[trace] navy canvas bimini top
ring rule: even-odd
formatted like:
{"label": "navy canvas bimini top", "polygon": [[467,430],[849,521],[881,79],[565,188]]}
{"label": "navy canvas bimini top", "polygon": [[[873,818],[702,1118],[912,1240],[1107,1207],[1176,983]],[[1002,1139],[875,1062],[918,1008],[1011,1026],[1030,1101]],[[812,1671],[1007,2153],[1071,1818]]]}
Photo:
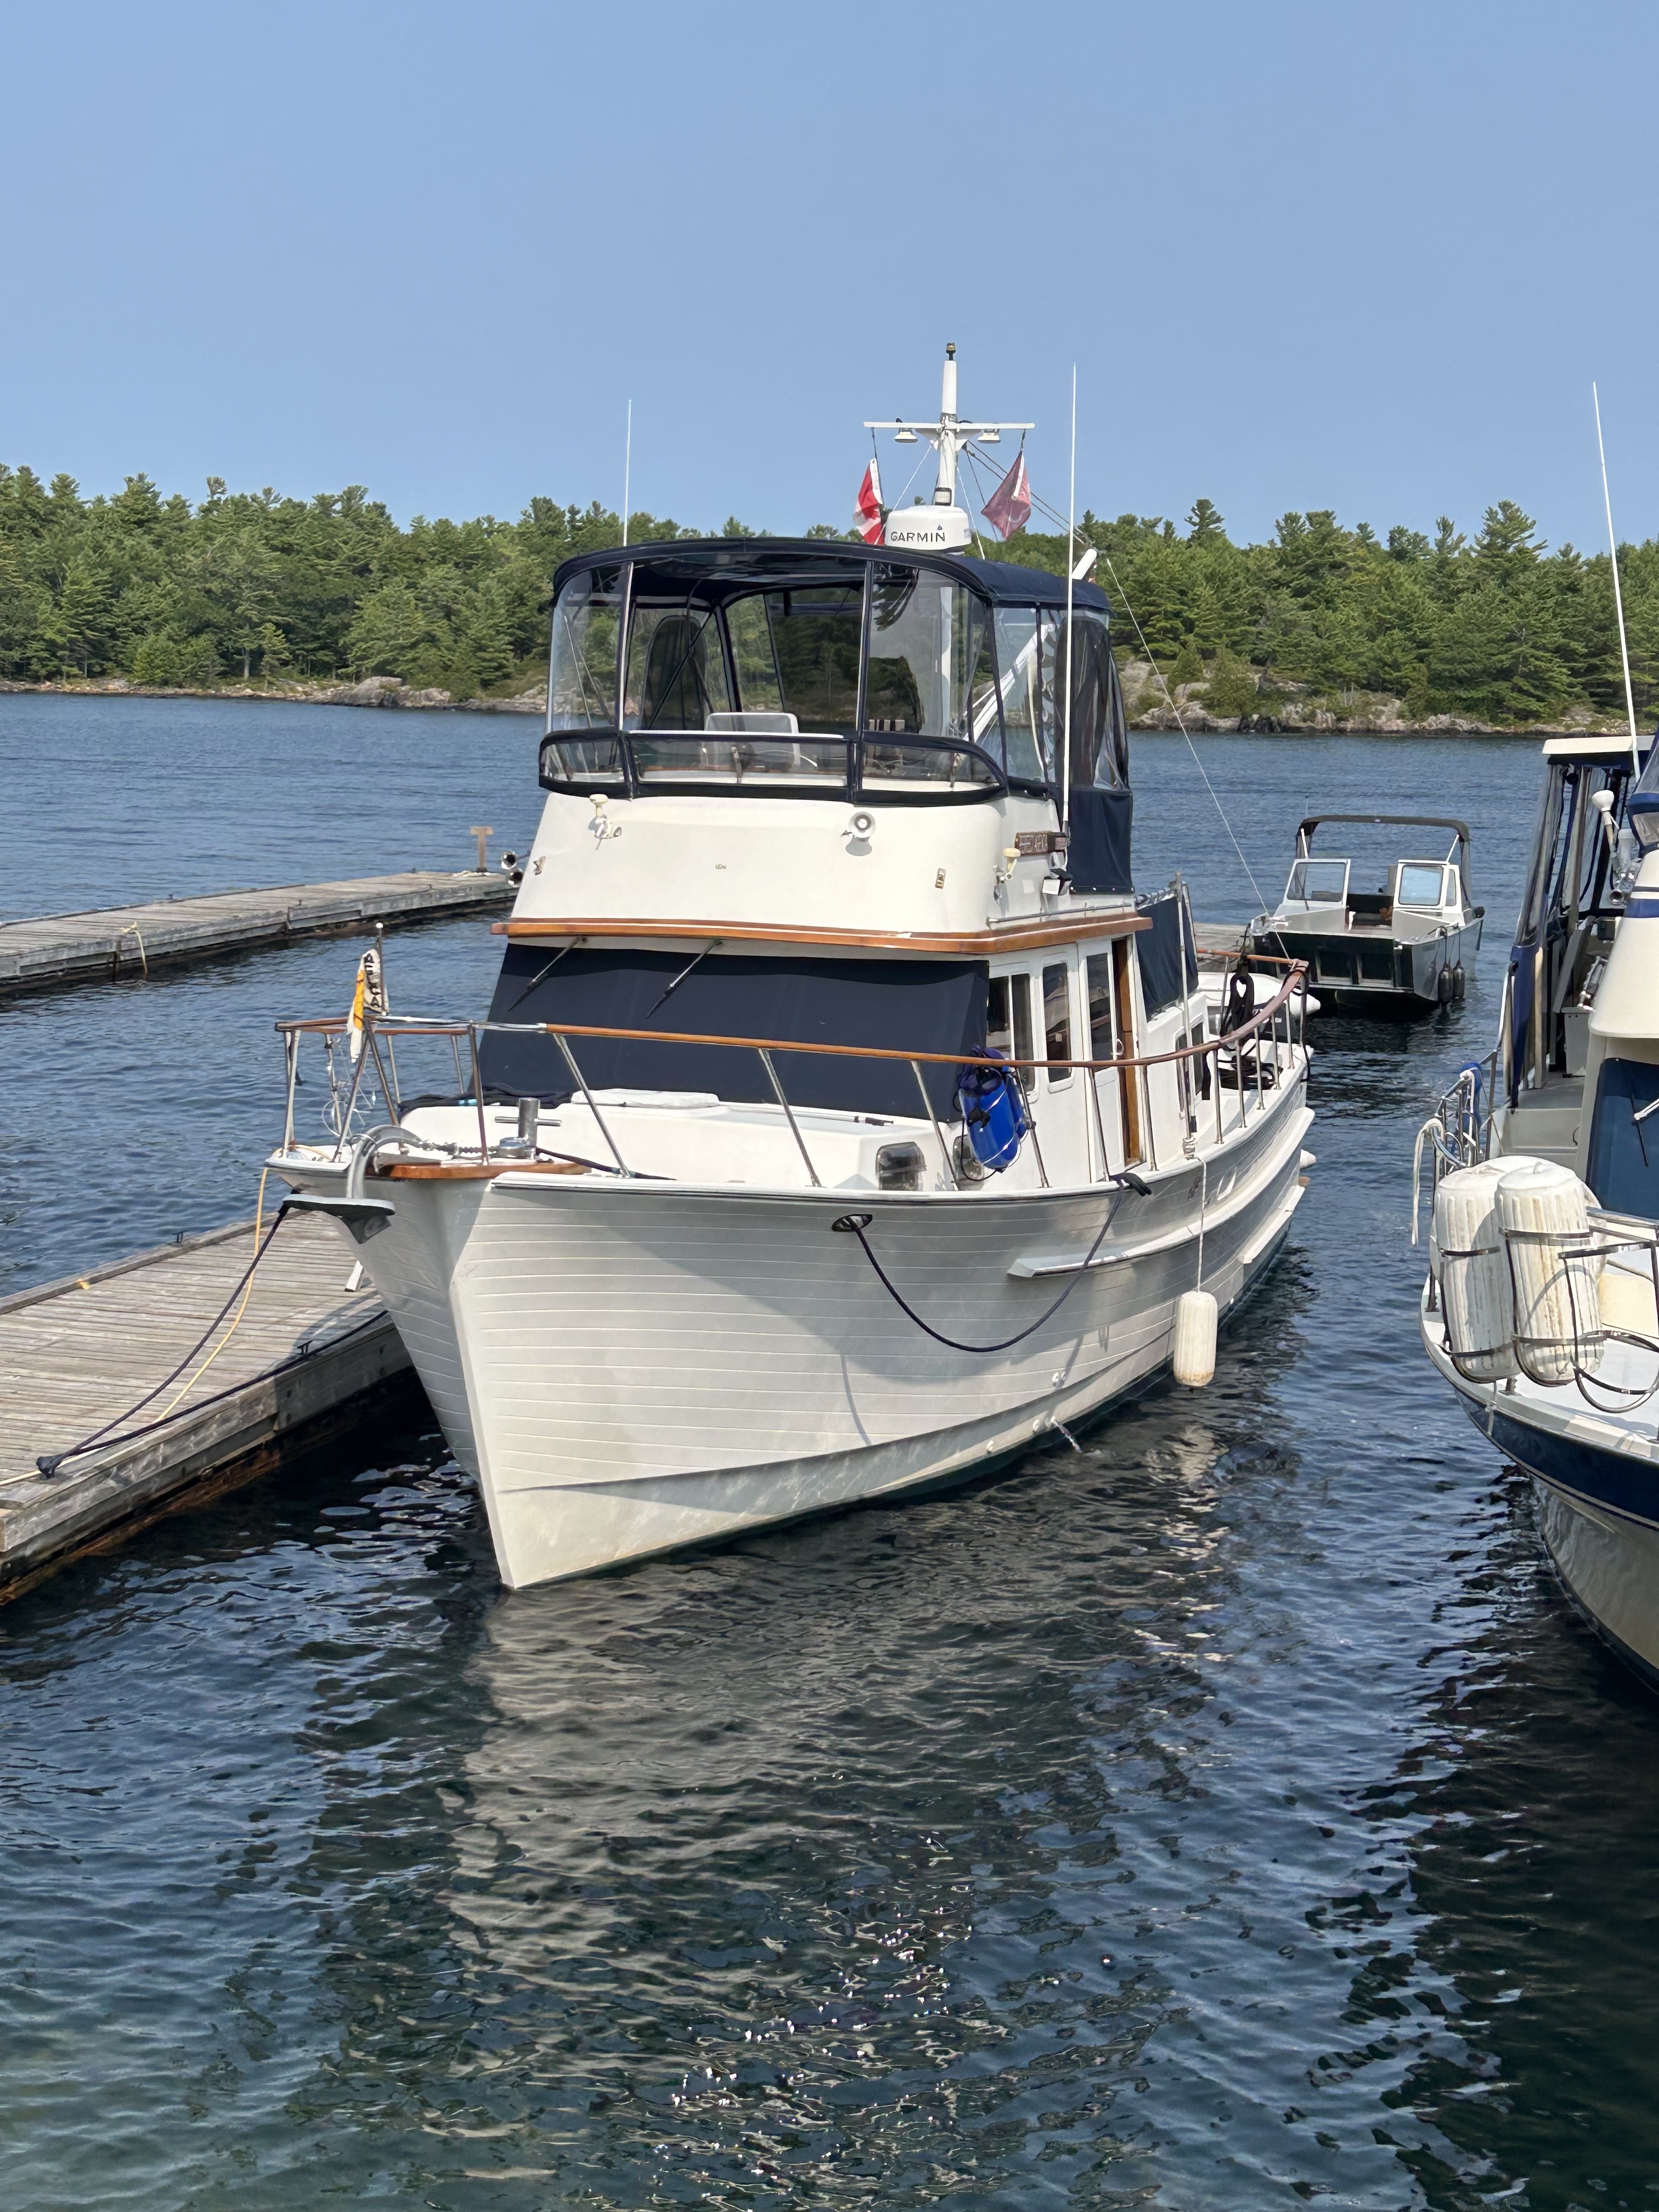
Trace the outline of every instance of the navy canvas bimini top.
{"label": "navy canvas bimini top", "polygon": [[[699,583],[736,589],[783,588],[823,580],[826,571],[840,570],[843,580],[870,563],[903,565],[941,574],[968,585],[995,605],[1065,606],[1067,580],[1046,571],[954,553],[939,553],[834,540],[769,538],[660,540],[582,554],[562,562],[555,575],[555,593],[580,573],[626,562],[658,572],[653,580],[689,590]],[[1086,580],[1071,586],[1075,607],[1103,614],[1110,611],[1102,587]]]}

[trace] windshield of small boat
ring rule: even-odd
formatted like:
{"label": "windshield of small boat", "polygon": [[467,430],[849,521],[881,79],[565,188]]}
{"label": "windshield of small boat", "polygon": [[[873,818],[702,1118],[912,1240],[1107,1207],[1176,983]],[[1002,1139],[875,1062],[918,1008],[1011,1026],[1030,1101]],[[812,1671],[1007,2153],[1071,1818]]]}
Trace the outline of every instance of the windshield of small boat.
{"label": "windshield of small boat", "polygon": [[1400,864],[1395,902],[1398,906],[1417,909],[1433,909],[1450,902],[1447,893],[1445,868],[1438,862],[1406,861]]}
{"label": "windshield of small boat", "polygon": [[1351,862],[1343,858],[1300,858],[1291,866],[1283,901],[1284,907],[1299,906],[1305,908],[1340,906],[1346,900]]}

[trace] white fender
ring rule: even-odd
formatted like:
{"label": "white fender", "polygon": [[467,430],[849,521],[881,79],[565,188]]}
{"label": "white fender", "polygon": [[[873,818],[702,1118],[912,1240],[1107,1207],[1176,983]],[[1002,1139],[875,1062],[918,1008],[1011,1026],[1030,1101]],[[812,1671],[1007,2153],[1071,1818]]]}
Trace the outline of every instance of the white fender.
{"label": "white fender", "polygon": [[1495,1382],[1517,1372],[1513,1341],[1512,1297],[1504,1241],[1495,1212],[1495,1195],[1501,1177],[1518,1163],[1502,1159],[1453,1171],[1442,1181],[1436,1194],[1431,1241],[1431,1271],[1438,1285],[1449,1349],[1459,1372],[1474,1382]]}
{"label": "white fender", "polygon": [[1176,1302],[1174,1336],[1173,1370],[1176,1381],[1189,1387],[1204,1387],[1212,1380],[1216,1364],[1218,1323],[1218,1302],[1212,1293],[1196,1289],[1182,1294]]}
{"label": "white fender", "polygon": [[1601,1363],[1606,1340],[1596,1287],[1602,1261],[1584,1249],[1589,1240],[1586,1206],[1595,1201],[1579,1178],[1564,1164],[1535,1159],[1510,1164],[1498,1183],[1497,1205],[1513,1286],[1515,1349],[1522,1370],[1546,1386],[1569,1382],[1576,1371],[1594,1372]]}

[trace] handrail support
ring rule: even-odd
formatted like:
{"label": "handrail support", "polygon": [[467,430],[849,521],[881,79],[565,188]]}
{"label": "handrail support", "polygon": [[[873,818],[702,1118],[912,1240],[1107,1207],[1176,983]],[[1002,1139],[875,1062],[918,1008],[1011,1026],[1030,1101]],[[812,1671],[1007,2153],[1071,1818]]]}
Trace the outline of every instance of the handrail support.
{"label": "handrail support", "polygon": [[777,1101],[786,1117],[805,1166],[812,1188],[823,1188],[796,1119],[777,1075],[769,1050],[758,1047],[758,1054]]}

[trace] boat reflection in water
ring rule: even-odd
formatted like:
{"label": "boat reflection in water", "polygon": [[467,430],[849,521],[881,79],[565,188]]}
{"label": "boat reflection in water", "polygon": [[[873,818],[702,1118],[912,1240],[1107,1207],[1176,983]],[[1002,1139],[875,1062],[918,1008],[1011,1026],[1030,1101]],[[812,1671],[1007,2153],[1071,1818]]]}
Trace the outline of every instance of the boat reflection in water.
{"label": "boat reflection in water", "polygon": [[[1301,1195],[1309,1114],[1297,970],[1224,1038],[1207,1038],[1185,893],[1138,899],[1131,878],[1129,752],[1104,595],[1090,582],[967,556],[968,519],[953,502],[959,421],[951,361],[936,430],[942,469],[927,531],[896,542],[678,541],[580,556],[556,576],[542,822],[527,862],[488,1021],[414,1021],[364,1011],[365,1045],[325,1135],[289,1130],[271,1164],[307,1203],[339,1217],[388,1305],[458,1458],[479,1478],[502,1579],[515,1588],[972,1472],[1101,1409],[1170,1363],[1184,1297],[1192,1378],[1203,1378],[1205,1336],[1270,1262]],[[302,1042],[334,1052],[343,1023],[286,1024],[291,1075]],[[410,1070],[434,1044],[451,1070],[446,1088],[420,1092]]]}

